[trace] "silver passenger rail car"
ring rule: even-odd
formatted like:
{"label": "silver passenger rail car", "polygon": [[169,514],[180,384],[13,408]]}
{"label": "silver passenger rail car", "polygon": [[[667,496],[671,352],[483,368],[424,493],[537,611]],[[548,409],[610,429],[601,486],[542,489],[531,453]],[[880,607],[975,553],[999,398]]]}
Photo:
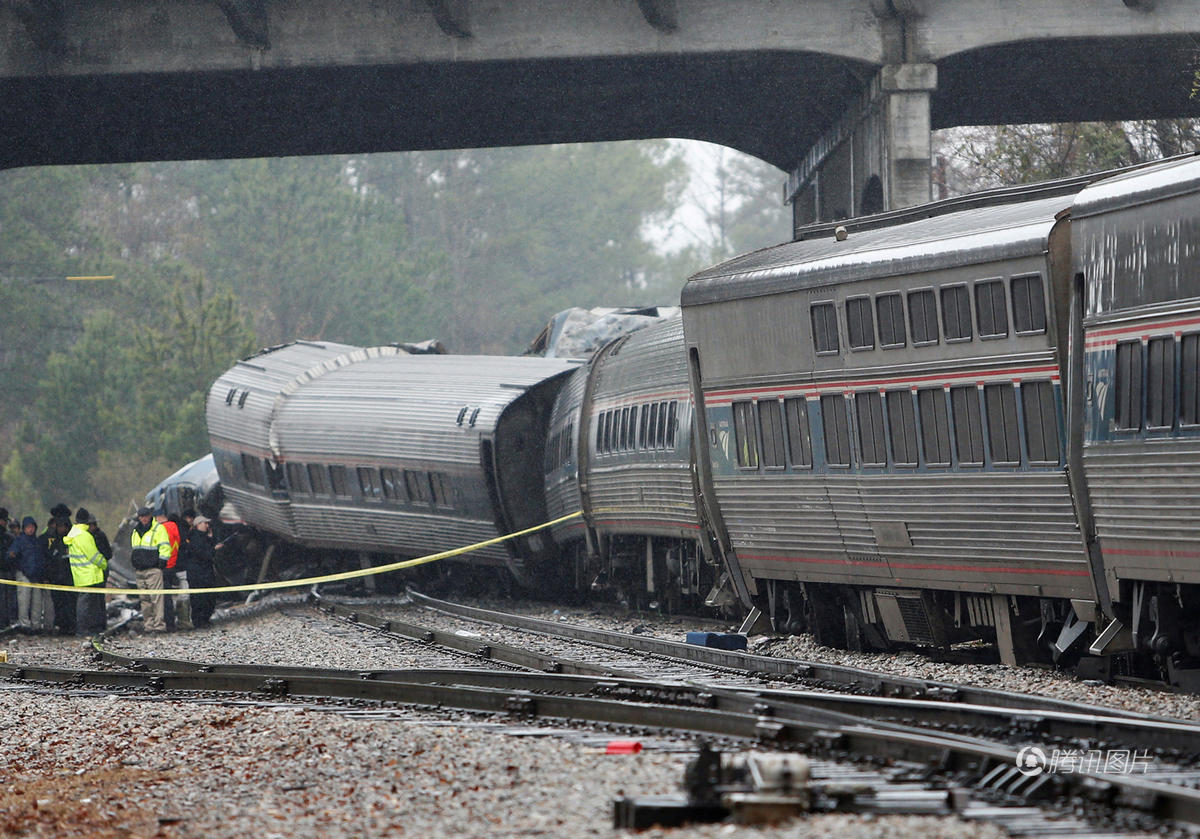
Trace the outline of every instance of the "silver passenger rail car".
{"label": "silver passenger rail car", "polygon": [[263,350],[238,362],[218,378],[210,388],[206,404],[206,419],[214,461],[226,497],[240,512],[249,526],[285,537],[295,531],[282,466],[272,445],[274,418],[280,403],[306,379],[323,372],[323,365],[332,364],[356,350],[353,346],[339,343],[299,341]]}
{"label": "silver passenger rail car", "polygon": [[693,276],[682,293],[686,344],[704,432],[705,496],[712,499],[734,553],[730,561],[776,621],[808,626],[822,643],[845,646],[914,642],[941,646],[974,637],[996,637],[1006,661],[1025,656],[1038,634],[1057,640],[1067,619],[1061,605],[1073,599],[1098,604],[1091,560],[1080,529],[1066,447],[1063,381],[1070,284],[1069,229],[1057,216],[1071,205],[1069,194],[968,209],[894,225],[784,244],[747,255]]}
{"label": "silver passenger rail car", "polygon": [[585,566],[592,589],[610,588],[625,598],[659,603],[672,611],[685,603],[699,604],[712,589],[720,571],[698,513],[692,455],[692,411],[683,344],[682,320],[678,316],[616,339],[597,352],[586,369],[578,372],[556,401],[546,462],[547,490],[554,515],[582,508],[585,520],[566,524],[555,534],[567,557],[575,562],[577,583]]}
{"label": "silver passenger rail car", "polygon": [[[288,508],[289,526],[275,531],[273,522],[255,523],[305,547],[341,549],[415,557],[494,538],[547,521],[540,466],[550,408],[560,386],[577,363],[555,359],[410,355],[393,347],[352,349],[303,372],[281,391],[269,416],[265,475],[231,469],[232,482],[249,496],[282,496]],[[485,548],[464,557],[467,562],[507,566],[522,583],[532,586],[553,552],[551,539],[541,533]],[[209,401],[210,429],[220,424],[215,416],[235,410],[220,397],[226,384],[219,380]],[[272,474],[280,478],[278,486],[269,485]]]}
{"label": "silver passenger rail car", "polygon": [[1200,667],[1200,520],[1200,158],[1192,156],[1107,179],[1081,192],[1072,206],[1073,270],[1083,302],[1084,386],[1086,393],[1086,426],[1082,429],[1083,459],[1106,576],[1122,626],[1105,633],[1119,650],[1121,644],[1159,656],[1168,669]]}

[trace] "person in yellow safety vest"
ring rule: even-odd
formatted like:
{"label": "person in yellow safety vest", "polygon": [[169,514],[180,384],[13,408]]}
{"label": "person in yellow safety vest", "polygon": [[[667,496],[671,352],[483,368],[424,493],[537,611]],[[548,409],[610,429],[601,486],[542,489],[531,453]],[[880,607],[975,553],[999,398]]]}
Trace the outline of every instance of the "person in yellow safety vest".
{"label": "person in yellow safety vest", "polygon": [[[131,563],[135,571],[137,587],[144,590],[161,590],[163,586],[163,570],[171,556],[171,544],[165,528],[153,520],[153,511],[148,507],[140,507],[137,512],[137,523],[131,532]],[[151,632],[166,632],[163,594],[144,595],[140,596],[144,630]]]}
{"label": "person in yellow safety vest", "polygon": [[98,548],[90,530],[91,514],[81,506],[76,513],[76,523],[62,540],[67,547],[74,586],[79,590],[76,605],[76,635],[86,637],[102,633],[106,626],[106,602],[102,593],[85,593],[84,588],[104,588],[108,562]]}

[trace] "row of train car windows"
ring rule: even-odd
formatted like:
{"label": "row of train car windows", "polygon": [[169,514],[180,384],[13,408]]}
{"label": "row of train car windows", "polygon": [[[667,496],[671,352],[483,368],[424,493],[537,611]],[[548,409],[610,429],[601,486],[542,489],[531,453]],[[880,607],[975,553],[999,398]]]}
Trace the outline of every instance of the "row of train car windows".
{"label": "row of train car windows", "polygon": [[[847,399],[842,393],[820,396],[825,461],[828,466],[849,467],[854,463],[851,438],[851,416],[857,433],[859,462],[861,466],[951,467],[953,452],[960,466],[1019,465],[1022,460],[1018,394],[1023,411],[1026,456],[1031,464],[1057,465],[1060,459],[1059,432],[1053,388],[1050,382],[1023,382],[1019,388],[1010,383],[956,386],[947,390],[937,387],[916,390],[862,391]],[[747,469],[795,467],[812,468],[813,456],[808,402],[803,396],[781,400],[740,401],[732,404],[738,466]]]}
{"label": "row of train car windows", "polygon": [[[875,349],[877,340],[883,349],[904,348],[910,340],[913,346],[937,345],[943,338],[948,342],[973,340],[976,324],[980,338],[999,338],[1009,335],[1009,308],[1004,279],[993,279],[974,282],[974,323],[972,319],[971,295],[966,283],[942,286],[936,296],[933,288],[907,291],[907,332],[904,299],[900,292],[891,292],[847,298],[844,305],[849,349],[854,351]],[[1014,277],[1011,281],[1012,325],[1017,334],[1038,334],[1046,331],[1046,316],[1041,275]],[[815,303],[810,308],[814,346],[817,353],[838,353],[841,348],[835,303]],[[939,334],[938,297],[940,297],[942,334]]]}
{"label": "row of train car windows", "polygon": [[642,450],[671,450],[675,448],[678,410],[677,401],[663,401],[607,410],[597,416],[596,450],[598,454],[606,454]]}
{"label": "row of train car windows", "polygon": [[1114,425],[1121,431],[1137,431],[1143,428],[1168,430],[1178,425],[1200,425],[1200,333],[1182,335],[1178,343],[1173,335],[1150,339],[1144,344],[1139,340],[1118,342],[1116,349],[1116,368],[1114,380]]}
{"label": "row of train car windows", "polygon": [[551,434],[546,447],[544,468],[546,473],[553,472],[572,460],[575,451],[574,428],[573,420],[567,425]]}
{"label": "row of train car windows", "polygon": [[392,501],[446,507],[452,507],[452,497],[448,476],[443,473],[418,470],[400,470],[392,468],[358,467],[351,471],[350,467],[338,465],[305,464],[292,462],[286,463],[286,484],[283,469],[267,460],[243,453],[241,459],[244,478],[249,484],[266,487],[278,492],[340,498],[352,498],[351,481],[356,479],[358,493],[366,500]]}

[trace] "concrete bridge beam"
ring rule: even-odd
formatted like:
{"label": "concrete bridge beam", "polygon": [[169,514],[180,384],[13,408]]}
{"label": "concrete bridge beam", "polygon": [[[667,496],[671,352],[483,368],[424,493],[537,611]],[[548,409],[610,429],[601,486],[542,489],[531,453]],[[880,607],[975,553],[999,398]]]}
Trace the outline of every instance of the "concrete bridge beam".
{"label": "concrete bridge beam", "polygon": [[921,204],[931,199],[931,99],[937,85],[937,69],[933,64],[914,63],[885,65],[860,97],[848,102],[842,116],[821,136],[789,179],[785,199],[793,203],[793,220],[796,227],[818,221],[828,221]]}

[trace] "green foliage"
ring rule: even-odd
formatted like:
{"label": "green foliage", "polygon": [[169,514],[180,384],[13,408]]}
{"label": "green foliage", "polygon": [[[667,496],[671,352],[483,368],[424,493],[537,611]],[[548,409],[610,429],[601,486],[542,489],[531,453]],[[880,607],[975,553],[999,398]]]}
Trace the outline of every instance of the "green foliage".
{"label": "green foliage", "polygon": [[962,193],[998,186],[1028,183],[1109,170],[1190,151],[1200,147],[1200,120],[1147,120],[1145,121],[1015,125],[951,130],[941,134],[940,153],[947,164],[945,179],[951,193]]}
{"label": "green foliage", "polygon": [[615,143],[599,145],[561,145],[527,149],[500,149],[375,156],[360,163],[358,170],[362,185],[395,206],[410,239],[445,255],[420,321],[455,352],[519,352],[550,315],[569,306],[641,304],[677,300],[680,278],[666,275],[666,264],[650,239],[650,230],[670,213],[686,178],[683,160],[665,143]]}
{"label": "green foliage", "polygon": [[[5,382],[0,405],[0,444],[8,453],[0,470],[0,500],[35,506],[59,501],[119,512],[177,466],[209,450],[202,414],[208,387],[234,360],[257,347],[306,337],[366,345],[440,337],[454,352],[520,352],[551,314],[570,306],[675,303],[685,274],[735,250],[762,245],[758,189],[768,182],[769,203],[778,195],[779,172],[730,159],[720,176],[728,189],[718,247],[707,241],[678,256],[662,240],[689,178],[680,144],[665,141],[344,157],[120,165],[0,171],[0,370]],[[66,282],[66,275],[115,274],[115,283]]]}

